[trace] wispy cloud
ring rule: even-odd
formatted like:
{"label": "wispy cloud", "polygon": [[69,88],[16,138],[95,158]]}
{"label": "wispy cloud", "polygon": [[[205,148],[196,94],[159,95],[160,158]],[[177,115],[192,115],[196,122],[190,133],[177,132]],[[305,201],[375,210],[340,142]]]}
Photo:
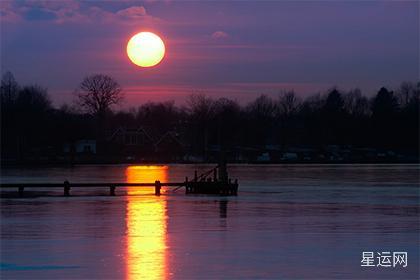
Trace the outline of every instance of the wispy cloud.
{"label": "wispy cloud", "polygon": [[229,34],[223,31],[218,31],[214,32],[211,36],[212,38],[217,40],[224,39],[229,37]]}
{"label": "wispy cloud", "polygon": [[139,19],[144,17],[148,14],[146,14],[146,9],[142,6],[133,6],[128,8],[120,10],[115,14],[117,15],[124,18],[131,19]]}
{"label": "wispy cloud", "polygon": [[15,9],[13,6],[13,2],[11,1],[0,1],[0,20],[4,22],[16,22],[20,20],[21,20],[21,16],[19,14]]}
{"label": "wispy cloud", "polygon": [[34,0],[30,0],[15,2],[14,1],[1,1],[1,20],[9,22],[32,21],[50,21],[58,24],[69,23],[87,23],[91,22],[112,23],[139,23],[139,21],[154,21],[158,23],[159,19],[148,14],[144,6],[130,6],[116,10],[105,9],[100,2],[89,2],[83,3],[73,0],[62,1]]}

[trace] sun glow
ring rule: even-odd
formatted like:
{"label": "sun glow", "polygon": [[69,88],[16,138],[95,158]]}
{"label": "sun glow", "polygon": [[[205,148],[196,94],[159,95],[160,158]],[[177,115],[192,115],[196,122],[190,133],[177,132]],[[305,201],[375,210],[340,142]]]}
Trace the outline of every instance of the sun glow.
{"label": "sun glow", "polygon": [[[157,197],[154,194],[154,188],[140,187],[133,189],[128,189],[127,213],[126,220],[127,224],[126,271],[126,279],[165,279],[167,267],[167,246],[166,237],[167,229],[166,202],[163,196]],[[167,182],[167,166],[131,166],[126,169],[126,178],[128,183],[139,182],[153,182],[156,180],[163,182]]]}
{"label": "sun glow", "polygon": [[127,45],[127,54],[131,61],[135,64],[142,67],[151,67],[157,65],[163,58],[165,54],[165,46],[161,38],[155,34],[150,32],[140,32],[132,37],[129,41]]}

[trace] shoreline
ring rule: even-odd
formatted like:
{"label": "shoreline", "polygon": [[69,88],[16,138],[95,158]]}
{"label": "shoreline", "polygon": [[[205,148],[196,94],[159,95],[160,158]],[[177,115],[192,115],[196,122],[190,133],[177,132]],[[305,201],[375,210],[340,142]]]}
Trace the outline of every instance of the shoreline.
{"label": "shoreline", "polygon": [[[66,167],[83,166],[96,165],[94,166],[102,165],[106,166],[115,165],[151,165],[149,166],[158,165],[216,165],[219,163],[214,161],[202,162],[170,161],[171,162],[161,161],[142,161],[124,162],[75,162],[71,163],[59,162],[39,162],[6,164],[2,163],[0,165],[0,170],[14,168],[34,168],[57,167]],[[348,161],[310,161],[312,162],[304,161],[263,162],[226,162],[230,165],[274,165],[326,165],[324,166],[331,165],[420,165],[420,161],[356,161],[352,162]]]}

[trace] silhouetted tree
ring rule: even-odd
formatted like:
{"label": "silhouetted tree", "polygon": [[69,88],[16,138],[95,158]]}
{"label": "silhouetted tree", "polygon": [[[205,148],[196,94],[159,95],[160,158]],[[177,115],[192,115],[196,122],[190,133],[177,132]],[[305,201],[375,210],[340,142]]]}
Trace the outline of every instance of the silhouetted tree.
{"label": "silhouetted tree", "polygon": [[327,114],[332,115],[337,115],[342,113],[344,108],[344,101],[342,95],[337,89],[333,89],[328,95],[325,102],[324,109]]}
{"label": "silhouetted tree", "polygon": [[358,145],[362,145],[364,141],[368,138],[370,133],[369,124],[370,111],[369,102],[368,98],[362,95],[360,89],[354,89],[347,93],[344,97],[344,110],[346,114],[346,117],[341,125],[343,126],[344,134],[347,144]]}
{"label": "silhouetted tree", "polygon": [[386,88],[382,87],[374,98],[371,105],[372,109],[373,117],[383,117],[387,118],[391,117],[396,113],[398,109],[398,105],[397,98],[395,97],[393,92],[386,89]]}
{"label": "silhouetted tree", "polygon": [[214,100],[204,95],[200,94],[192,94],[187,99],[186,106],[184,109],[189,116],[187,124],[189,132],[189,138],[191,142],[193,150],[197,153],[201,154],[207,157],[211,120],[214,118],[215,110]]}
{"label": "silhouetted tree", "polygon": [[[165,102],[149,102],[127,111],[112,112],[111,108],[121,100],[121,88],[112,78],[102,75],[88,76],[82,83],[79,89],[79,104],[87,113],[68,106],[63,106],[57,109],[53,108],[47,90],[39,86],[19,86],[11,73],[5,73],[1,82],[1,160],[10,159],[33,160],[46,155],[61,155],[64,159],[63,143],[75,144],[79,139],[97,139],[97,150],[101,157],[109,160],[106,156],[136,156],[153,160],[154,149],[149,147],[150,155],[133,148],[127,153],[123,152],[125,143],[119,143],[117,147],[109,138],[119,127],[132,128],[143,127],[154,142],[170,130],[187,149],[187,153],[203,156],[207,160],[212,159],[217,160],[217,146],[229,156],[239,150],[253,160],[263,152],[270,151],[274,157],[280,158],[281,152],[297,150],[301,148],[313,151],[310,157],[314,159],[320,153],[325,153],[324,161],[330,159],[328,145],[339,145],[357,153],[368,150],[370,155],[359,156],[348,160],[375,160],[375,154],[390,154],[394,151],[413,156],[404,158],[418,161],[420,88],[420,83],[403,83],[395,93],[383,87],[375,96],[369,99],[357,89],[346,92],[333,89],[324,94],[316,94],[301,100],[292,91],[282,92],[276,100],[263,94],[245,105],[240,105],[236,101],[226,98],[214,99],[204,95],[193,95],[188,98],[185,106],[179,108],[173,101]],[[169,149],[160,155],[163,160],[173,158]],[[283,151],[277,150],[276,145],[283,147]]]}
{"label": "silhouetted tree", "polygon": [[220,98],[215,101],[214,105],[215,109],[214,108],[215,119],[213,123],[213,130],[217,136],[214,142],[221,146],[221,149],[225,149],[234,146],[239,144],[241,140],[238,134],[239,134],[241,124],[240,121],[241,109],[239,105],[236,101],[225,98]]}
{"label": "silhouetted tree", "polygon": [[412,97],[416,94],[416,87],[414,83],[408,82],[403,82],[398,90],[397,94],[397,98],[400,105],[402,107],[406,106],[410,101]]}
{"label": "silhouetted tree", "polygon": [[149,130],[153,130],[154,134],[161,135],[169,131],[175,130],[179,125],[180,120],[178,108],[175,107],[174,101],[169,101],[165,102],[148,102],[139,107],[137,111],[136,118],[137,123],[145,127]]}
{"label": "silhouetted tree", "polygon": [[416,84],[412,83],[403,83],[400,88],[398,95],[400,104],[400,112],[398,122],[399,135],[400,137],[398,142],[404,145],[407,150],[418,148],[419,144],[419,129],[420,125],[419,122],[420,114],[419,116],[420,104],[420,82]]}
{"label": "silhouetted tree", "polygon": [[90,114],[100,117],[104,117],[105,114],[110,111],[112,106],[120,103],[123,99],[122,90],[121,86],[111,77],[107,75],[101,74],[96,74],[85,77],[81,83],[77,91],[77,103]]}
{"label": "silhouetted tree", "polygon": [[33,147],[42,148],[48,146],[50,140],[49,136],[50,122],[50,115],[52,108],[50,99],[46,89],[34,84],[33,86],[25,86],[20,90],[16,99],[14,108],[17,112],[14,122],[17,132],[17,147],[20,160],[24,160],[26,155]]}
{"label": "silhouetted tree", "polygon": [[11,72],[6,72],[2,77],[0,89],[0,98],[1,124],[1,143],[2,157],[6,157],[6,158],[15,156],[17,152],[16,146],[17,140],[17,134],[16,117],[18,113],[15,109],[15,103],[19,90],[19,86]]}
{"label": "silhouetted tree", "polygon": [[297,113],[300,108],[301,104],[301,100],[297,97],[294,91],[285,91],[280,94],[278,103],[279,107],[279,114],[283,116],[290,116]]}
{"label": "silhouetted tree", "polygon": [[20,91],[16,100],[16,109],[21,113],[19,114],[29,115],[37,113],[44,113],[51,109],[51,101],[46,88],[43,88],[37,85],[31,86],[26,86]]}
{"label": "silhouetted tree", "polygon": [[344,96],[344,110],[349,114],[354,117],[362,117],[368,115],[370,110],[369,105],[369,99],[362,95],[360,89],[355,89],[353,90],[352,90]]}
{"label": "silhouetted tree", "polygon": [[323,115],[322,124],[323,129],[322,130],[324,137],[324,144],[333,144],[331,143],[339,144],[343,144],[344,138],[344,129],[343,125],[344,117],[344,100],[342,94],[335,88],[329,92],[325,101],[322,111]]}
{"label": "silhouetted tree", "polygon": [[275,118],[276,113],[278,110],[274,101],[269,97],[265,95],[261,95],[253,101],[247,104],[245,108],[245,115],[246,113],[248,127],[246,139],[252,144],[257,145],[264,145],[268,144],[274,140],[274,134],[273,129]]}
{"label": "silhouetted tree", "polygon": [[315,146],[320,145],[323,139],[323,134],[319,132],[322,128],[322,116],[321,111],[325,101],[318,92],[317,93],[306,98],[302,104],[299,116],[299,118],[301,125],[301,143],[307,145],[313,145]]}
{"label": "silhouetted tree", "polygon": [[297,131],[297,127],[294,127],[296,122],[296,116],[301,108],[301,101],[296,95],[293,91],[286,91],[281,93],[280,93],[277,106],[276,118],[277,122],[277,131],[278,129],[277,137],[281,143],[283,149],[294,137],[293,136],[297,134],[292,132]]}
{"label": "silhouetted tree", "polygon": [[388,148],[392,147],[399,136],[396,132],[397,127],[396,126],[397,119],[398,105],[397,99],[392,91],[390,91],[384,87],[382,87],[372,101],[371,107],[372,113],[372,130],[374,133],[372,138],[375,142],[374,143],[379,146]]}
{"label": "silhouetted tree", "polygon": [[11,72],[6,72],[2,77],[0,89],[0,92],[1,104],[6,106],[10,103],[14,102],[17,96],[19,90],[19,86]]}
{"label": "silhouetted tree", "polygon": [[186,109],[188,113],[196,118],[200,121],[207,121],[213,117],[214,115],[214,100],[204,95],[200,94],[192,94],[187,98],[186,105]]}

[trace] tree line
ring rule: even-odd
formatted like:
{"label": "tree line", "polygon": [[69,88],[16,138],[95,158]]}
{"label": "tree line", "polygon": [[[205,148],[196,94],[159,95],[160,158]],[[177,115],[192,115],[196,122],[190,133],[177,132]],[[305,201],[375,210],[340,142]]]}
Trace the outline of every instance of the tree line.
{"label": "tree line", "polygon": [[80,84],[75,92],[76,102],[70,105],[64,105],[59,108],[53,106],[47,89],[38,85],[19,85],[11,73],[7,72],[3,76],[1,82],[1,153],[2,161],[9,159],[23,161],[30,155],[50,157],[62,153],[63,143],[71,143],[80,139],[94,139],[99,143],[107,141],[107,136],[119,127],[134,128],[142,127],[153,135],[161,135],[169,131],[175,132],[188,154],[206,157],[209,150],[213,147],[228,151],[237,147],[259,149],[269,146],[275,146],[281,150],[286,151],[292,147],[305,147],[320,148],[331,145],[362,147],[403,152],[418,157],[419,139],[419,115],[420,83],[403,82],[395,91],[383,87],[370,97],[363,95],[359,89],[344,91],[334,87],[324,93],[318,93],[303,99],[293,91],[283,91],[274,97],[261,95],[246,104],[241,104],[229,98],[213,98],[209,96],[193,94],[188,97],[184,105],[176,106],[174,101],[160,102],[148,102],[128,110],[116,110],[114,106],[120,104],[123,99],[123,88],[112,77],[101,74],[87,76]]}

